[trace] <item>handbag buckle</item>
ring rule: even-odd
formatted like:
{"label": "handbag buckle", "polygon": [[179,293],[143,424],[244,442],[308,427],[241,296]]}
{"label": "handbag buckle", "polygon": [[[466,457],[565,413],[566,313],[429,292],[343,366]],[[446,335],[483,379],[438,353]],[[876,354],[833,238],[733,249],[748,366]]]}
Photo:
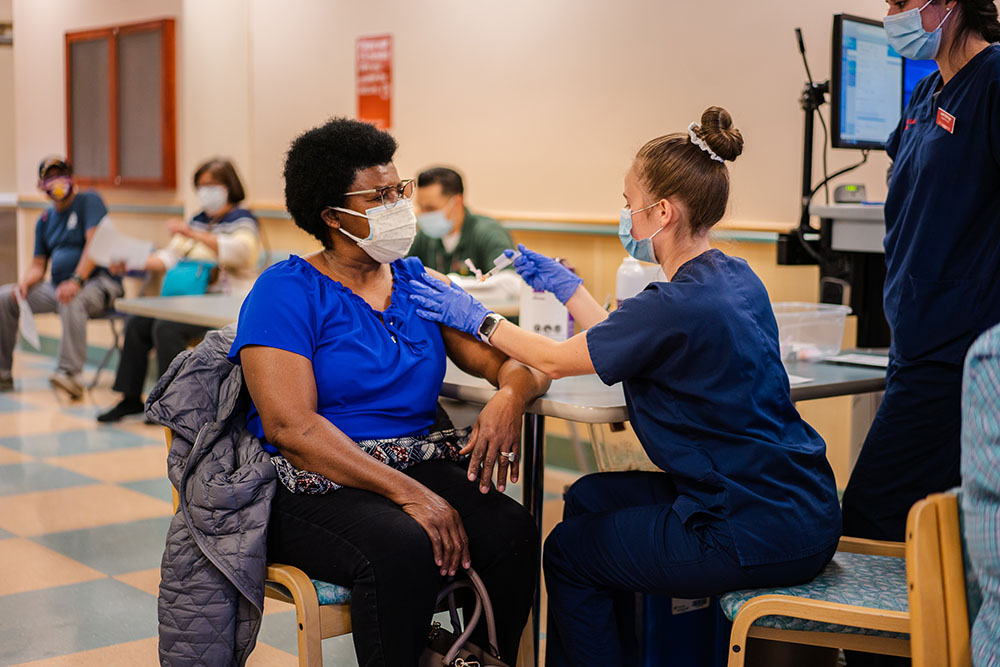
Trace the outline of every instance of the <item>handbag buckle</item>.
{"label": "handbag buckle", "polygon": [[482,667],[480,662],[476,660],[467,661],[461,658],[456,658],[453,664],[456,667]]}

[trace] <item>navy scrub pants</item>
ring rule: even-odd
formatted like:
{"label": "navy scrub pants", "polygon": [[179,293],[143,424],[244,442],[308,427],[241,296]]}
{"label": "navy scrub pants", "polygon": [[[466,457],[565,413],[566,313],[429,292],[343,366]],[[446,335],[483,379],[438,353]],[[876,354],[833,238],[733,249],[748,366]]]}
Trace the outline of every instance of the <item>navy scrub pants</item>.
{"label": "navy scrub pants", "polygon": [[962,365],[936,362],[916,362],[903,365],[893,362],[888,371],[886,392],[869,431],[843,497],[843,533],[850,536],[903,542],[908,511],[915,502],[932,493],[945,491],[960,484],[960,445]]}
{"label": "navy scrub pants", "polygon": [[741,566],[726,530],[712,525],[685,526],[671,509],[677,493],[670,475],[656,472],[621,472],[589,475],[579,480],[566,492],[563,521],[556,526],[545,542],[543,561],[548,596],[547,667],[586,665],[609,667],[623,664],[625,657],[633,652],[631,638],[619,636],[619,612],[635,592],[697,598],[745,588],[801,584],[815,576],[832,557],[836,545],[817,555],[781,563],[747,567]]}

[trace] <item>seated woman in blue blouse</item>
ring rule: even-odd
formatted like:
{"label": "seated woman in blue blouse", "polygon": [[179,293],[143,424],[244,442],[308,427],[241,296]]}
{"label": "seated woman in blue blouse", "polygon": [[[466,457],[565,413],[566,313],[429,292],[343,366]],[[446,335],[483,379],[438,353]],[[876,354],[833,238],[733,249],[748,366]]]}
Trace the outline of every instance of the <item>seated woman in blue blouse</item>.
{"label": "seated woman in blue blouse", "polygon": [[[301,567],[309,576],[352,588],[352,633],[360,665],[415,665],[427,639],[437,595],[446,577],[473,564],[490,591],[496,614],[500,656],[513,666],[533,595],[538,548],[535,524],[525,509],[490,485],[494,463],[501,492],[509,474],[516,481],[521,418],[526,404],[546,390],[549,380],[474,338],[419,318],[409,297],[411,281],[426,271],[418,259],[403,259],[417,230],[411,201],[412,181],[401,181],[392,161],[397,145],[392,136],[366,123],[337,118],[296,138],[288,152],[284,169],[286,206],[297,225],[321,240],[323,251],[277,263],[261,275],[243,305],[229,359],[241,364],[253,403],[249,426],[271,451],[281,481],[272,508],[268,542],[268,558]],[[500,389],[484,408],[467,441],[463,431],[433,429],[438,419],[438,396],[444,375],[446,354],[466,371],[486,378]],[[469,466],[457,461],[471,451]]]}

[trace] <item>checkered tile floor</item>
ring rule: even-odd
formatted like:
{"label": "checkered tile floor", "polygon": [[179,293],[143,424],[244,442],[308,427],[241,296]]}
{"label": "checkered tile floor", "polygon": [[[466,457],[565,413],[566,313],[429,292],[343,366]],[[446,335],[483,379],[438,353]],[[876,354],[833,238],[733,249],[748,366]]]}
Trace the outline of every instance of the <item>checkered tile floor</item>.
{"label": "checkered tile floor", "polygon": [[[157,587],[165,534],[172,513],[170,488],[165,469],[165,450],[161,427],[145,425],[140,418],[113,426],[98,425],[94,416],[119,398],[110,389],[110,374],[81,401],[73,402],[51,389],[46,379],[54,366],[51,358],[18,352],[15,361],[15,391],[0,394],[0,665],[31,665],[35,667],[109,667],[157,664]],[[296,665],[295,617],[290,605],[268,600],[263,626],[249,664],[254,667]],[[349,635],[324,641],[324,665],[357,665]],[[546,529],[550,529],[562,512],[557,493],[546,493]],[[550,473],[546,483],[550,491],[561,490],[568,476]]]}

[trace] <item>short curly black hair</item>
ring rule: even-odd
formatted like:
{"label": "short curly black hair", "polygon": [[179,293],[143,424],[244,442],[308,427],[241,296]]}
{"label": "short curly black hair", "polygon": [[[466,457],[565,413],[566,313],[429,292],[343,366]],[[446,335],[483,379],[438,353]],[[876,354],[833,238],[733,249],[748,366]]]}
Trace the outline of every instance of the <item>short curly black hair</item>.
{"label": "short curly black hair", "polygon": [[368,123],[337,116],[322,125],[306,131],[294,139],[285,158],[284,171],[286,208],[297,226],[314,236],[326,247],[330,245],[329,228],[322,218],[322,212],[329,207],[343,206],[350,187],[358,171],[391,162],[397,149],[397,141],[389,134]]}

